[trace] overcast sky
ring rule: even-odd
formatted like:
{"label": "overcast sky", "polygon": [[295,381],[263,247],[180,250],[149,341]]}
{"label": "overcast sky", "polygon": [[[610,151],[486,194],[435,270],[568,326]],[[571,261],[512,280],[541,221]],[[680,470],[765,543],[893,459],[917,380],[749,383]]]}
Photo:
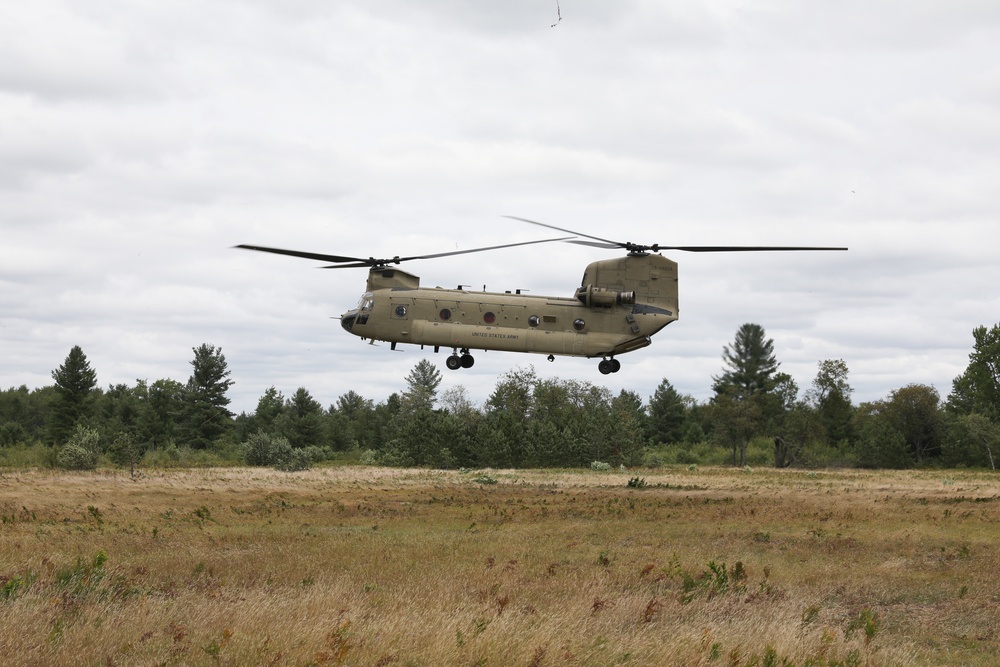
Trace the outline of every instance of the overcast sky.
{"label": "overcast sky", "polygon": [[[326,406],[351,389],[377,402],[405,387],[404,376],[423,357],[439,363],[446,388],[461,384],[479,405],[508,369],[531,365],[541,377],[579,379],[649,397],[664,377],[682,392],[706,400],[724,347],[745,321],[763,325],[782,366],[805,391],[823,359],[845,359],[857,401],[878,399],[909,383],[933,384],[944,398],[968,362],[974,327],[1000,322],[1000,4],[993,0],[770,1],[554,0],[338,0],[149,2],[36,0],[0,4],[0,386],[46,386],[74,344],[85,351],[102,385],[166,378],[187,381],[194,346],[220,345],[232,372],[232,409],[251,411],[269,385],[289,395],[302,385]],[[367,278],[364,270],[323,271],[316,262],[231,249],[239,242],[363,257],[430,253],[551,237],[546,230],[504,219],[516,215],[616,240],[666,244],[849,245],[849,253],[669,254],[680,263],[680,319],[658,334],[650,347],[621,357],[622,372],[602,377],[594,360],[480,351],[473,370],[446,371],[445,352],[367,344],[343,331],[335,317],[356,305]],[[564,243],[409,263],[426,286],[526,289],[533,294],[571,296],[587,264],[618,253]]]}

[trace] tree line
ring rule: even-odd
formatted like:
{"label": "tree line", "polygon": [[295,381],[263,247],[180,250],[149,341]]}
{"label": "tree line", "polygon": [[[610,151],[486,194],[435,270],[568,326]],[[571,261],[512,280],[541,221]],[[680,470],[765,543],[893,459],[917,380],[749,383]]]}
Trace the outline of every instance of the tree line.
{"label": "tree line", "polygon": [[53,385],[31,390],[24,386],[0,391],[0,451],[34,446],[52,466],[91,468],[103,457],[118,465],[177,460],[193,452],[220,461],[301,468],[326,459],[353,458],[370,464],[448,468],[511,467],[580,467],[598,462],[618,466],[718,463],[788,466],[854,465],[863,467],[966,466],[995,468],[1000,442],[1000,325],[975,328],[969,363],[944,400],[931,385],[912,384],[892,390],[883,400],[853,404],[848,365],[841,359],[821,360],[810,386],[802,393],[793,378],[780,370],[773,343],[759,324],[742,324],[723,351],[721,372],[712,378],[713,397],[703,403],[680,393],[664,377],[650,398],[625,389],[616,394],[591,382],[539,378],[531,368],[516,368],[501,376],[483,406],[474,405],[461,385],[440,393],[441,372],[428,360],[420,360],[404,378],[406,388],[377,403],[350,390],[326,408],[302,386],[288,397],[273,386],[265,390],[252,413],[229,411],[230,372],[221,349],[207,343],[193,349],[192,373],[185,383],[170,379],[97,387],[97,376],[79,345],[72,348],[63,363],[52,371]]}

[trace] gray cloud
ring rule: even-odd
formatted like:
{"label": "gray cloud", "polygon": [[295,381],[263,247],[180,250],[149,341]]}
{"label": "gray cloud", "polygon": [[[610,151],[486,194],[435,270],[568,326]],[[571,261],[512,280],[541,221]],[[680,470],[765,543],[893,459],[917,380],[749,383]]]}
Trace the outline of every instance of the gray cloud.
{"label": "gray cloud", "polygon": [[[759,322],[774,339],[779,358],[804,390],[822,358],[845,358],[860,400],[875,399],[908,382],[933,383],[945,395],[971,352],[971,328],[996,321],[1000,269],[992,257],[998,209],[997,50],[1000,14],[989,2],[804,5],[789,2],[607,3],[566,0],[555,29],[555,2],[326,3],[302,1],[281,4],[208,2],[198,6],[52,2],[11,5],[0,24],[0,384],[42,386],[76,343],[91,357],[102,384],[188,377],[191,348],[205,342],[221,345],[234,372],[234,407],[249,410],[272,383],[287,394],[304,385],[325,404],[351,388],[378,400],[401,388],[403,374],[427,352],[370,347],[343,333],[334,317],[354,305],[364,286],[363,272],[317,270],[311,262],[230,250],[239,242],[368,256],[467,248],[546,236],[499,216],[518,215],[623,240],[686,244],[823,244],[851,246],[850,253],[825,256],[680,255],[681,319],[657,336],[653,346],[623,358],[623,372],[605,379],[590,361],[482,353],[471,372],[445,374],[445,387],[461,383],[481,402],[505,370],[531,362],[542,375],[589,380],[649,396],[664,376],[683,392],[706,398],[724,346],[742,322]],[[412,264],[426,285],[460,284],[569,296],[587,264],[608,253],[560,244]]]}

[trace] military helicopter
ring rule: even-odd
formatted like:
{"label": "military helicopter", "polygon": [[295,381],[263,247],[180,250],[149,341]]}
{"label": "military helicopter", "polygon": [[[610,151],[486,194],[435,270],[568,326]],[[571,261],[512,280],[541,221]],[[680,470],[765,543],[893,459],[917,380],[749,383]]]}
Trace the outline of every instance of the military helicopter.
{"label": "military helicopter", "polygon": [[[399,343],[433,347],[435,353],[450,348],[446,363],[448,369],[472,368],[475,360],[471,352],[475,350],[546,354],[550,362],[558,355],[599,358],[598,370],[604,375],[619,371],[622,365],[617,356],[649,346],[653,335],[678,318],[678,284],[677,263],[661,255],[659,251],[710,252],[811,251],[842,251],[848,248],[773,246],[684,246],[648,245],[615,241],[513,216],[504,217],[566,233],[572,236],[416,256],[368,259],[239,244],[237,248],[330,262],[325,268],[369,268],[366,289],[357,306],[339,317],[344,330],[365,340],[389,342],[393,351]],[[493,292],[421,287],[419,277],[394,267],[406,261],[438,258],[550,242],[565,242],[601,248],[626,250],[626,256],[589,263],[580,285],[571,297],[536,296],[515,292]]]}

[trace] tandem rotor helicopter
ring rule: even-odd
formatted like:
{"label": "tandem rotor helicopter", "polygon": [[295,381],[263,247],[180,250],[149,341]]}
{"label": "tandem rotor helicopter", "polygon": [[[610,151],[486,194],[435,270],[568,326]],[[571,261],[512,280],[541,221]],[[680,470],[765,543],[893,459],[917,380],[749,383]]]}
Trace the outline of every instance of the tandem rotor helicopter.
{"label": "tandem rotor helicopter", "polygon": [[[349,257],[241,244],[237,248],[330,262],[325,268],[369,268],[367,285],[357,307],[339,317],[344,330],[370,342],[385,341],[395,350],[398,343],[452,350],[445,364],[451,370],[473,367],[475,350],[546,354],[551,362],[559,355],[602,359],[597,366],[602,375],[617,372],[622,363],[615,357],[650,345],[652,336],[678,318],[678,264],[658,253],[663,250],[691,252],[845,251],[839,247],[748,246],[684,246],[646,245],[611,240],[513,216],[505,217],[566,233],[571,236],[424,255],[381,259]],[[570,298],[508,293],[420,287],[419,277],[394,267],[405,261],[429,259],[549,242],[560,242],[627,251],[624,257],[593,262],[586,267],[581,285]]]}

